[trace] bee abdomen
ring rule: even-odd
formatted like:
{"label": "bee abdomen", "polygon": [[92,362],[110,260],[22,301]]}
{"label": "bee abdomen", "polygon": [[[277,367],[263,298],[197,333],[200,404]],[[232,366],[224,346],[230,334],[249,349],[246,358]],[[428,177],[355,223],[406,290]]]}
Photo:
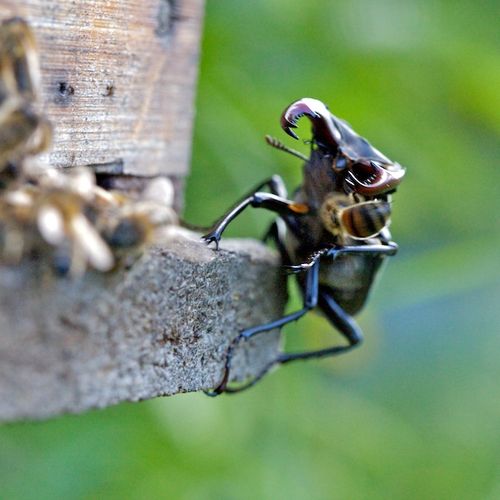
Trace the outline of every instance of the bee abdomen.
{"label": "bee abdomen", "polygon": [[0,153],[0,157],[7,159],[11,155],[17,152],[24,145],[40,124],[40,119],[29,107],[17,109],[1,121],[0,140],[1,149]]}
{"label": "bee abdomen", "polygon": [[356,204],[341,210],[339,218],[341,225],[346,233],[354,238],[365,239],[376,235],[386,227],[390,221],[391,209],[390,203],[386,201],[375,200]]}

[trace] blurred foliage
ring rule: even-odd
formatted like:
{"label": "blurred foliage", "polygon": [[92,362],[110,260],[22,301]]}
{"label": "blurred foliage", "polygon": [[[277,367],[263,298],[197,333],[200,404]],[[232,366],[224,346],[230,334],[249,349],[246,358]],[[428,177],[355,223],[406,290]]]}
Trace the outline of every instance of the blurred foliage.
{"label": "blurred foliage", "polygon": [[[366,311],[359,317],[367,338],[363,348],[343,358],[300,364],[281,369],[247,393],[213,400],[200,395],[185,395],[40,423],[8,425],[0,428],[0,498],[67,498],[292,499],[414,499],[500,499],[500,395],[498,391],[500,339],[500,242],[498,142],[500,131],[498,17],[498,1],[438,0],[434,1],[358,0],[292,2],[288,0],[208,0],[197,108],[192,174],[188,184],[186,218],[197,224],[210,224],[238,197],[270,173],[281,173],[291,189],[300,182],[301,170],[298,160],[266,146],[262,138],[267,132],[300,149],[279,130],[278,119],[283,108],[297,97],[316,96],[390,157],[409,167],[407,177],[395,197],[392,232],[402,251],[390,261]],[[333,336],[330,328],[320,316],[310,315],[286,330],[304,348]],[[250,211],[231,227],[231,235],[260,236],[270,218],[262,212]],[[309,138],[305,122],[298,131],[303,139]]]}

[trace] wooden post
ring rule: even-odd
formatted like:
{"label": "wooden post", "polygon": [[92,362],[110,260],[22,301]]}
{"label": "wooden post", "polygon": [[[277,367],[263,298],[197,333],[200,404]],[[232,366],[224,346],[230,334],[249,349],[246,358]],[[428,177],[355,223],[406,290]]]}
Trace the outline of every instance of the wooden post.
{"label": "wooden post", "polygon": [[42,94],[45,110],[55,129],[53,149],[42,159],[47,165],[62,167],[92,165],[102,172],[140,176],[164,175],[182,177],[188,173],[203,6],[203,0],[76,0],[69,2],[57,0],[3,0],[0,6],[0,19],[19,15],[27,20],[35,31],[40,51],[43,86]]}

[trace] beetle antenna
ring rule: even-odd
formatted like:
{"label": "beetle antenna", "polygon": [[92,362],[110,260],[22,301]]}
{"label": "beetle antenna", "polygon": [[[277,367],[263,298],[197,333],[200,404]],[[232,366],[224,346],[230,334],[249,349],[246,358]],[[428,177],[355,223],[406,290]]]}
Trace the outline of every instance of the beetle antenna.
{"label": "beetle antenna", "polygon": [[266,135],[265,138],[267,144],[275,148],[293,155],[305,161],[308,161],[308,157],[298,151],[288,147],[282,143],[282,142],[275,138],[269,135]]}

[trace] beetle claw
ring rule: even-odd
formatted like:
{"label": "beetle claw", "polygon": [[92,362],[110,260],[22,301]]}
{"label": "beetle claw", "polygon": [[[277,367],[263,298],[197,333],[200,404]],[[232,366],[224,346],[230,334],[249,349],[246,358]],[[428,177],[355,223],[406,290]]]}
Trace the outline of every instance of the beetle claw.
{"label": "beetle claw", "polygon": [[282,114],[280,122],[284,131],[293,138],[298,139],[297,134],[290,129],[297,128],[297,123],[303,116],[307,116],[311,121],[313,125],[313,136],[326,145],[336,147],[341,138],[339,132],[336,128],[331,118],[331,114],[327,106],[322,102],[316,99],[308,98],[303,98],[294,102],[286,108]]}
{"label": "beetle claw", "polygon": [[201,239],[208,247],[211,243],[215,243],[215,250],[218,251],[219,249],[219,245],[220,237],[215,231],[201,237]]}
{"label": "beetle claw", "polygon": [[285,132],[292,137],[297,140],[299,139],[299,136],[292,130],[290,129],[295,128],[297,128],[297,126],[291,123],[290,123],[286,125],[283,125],[282,123],[282,127]]}

